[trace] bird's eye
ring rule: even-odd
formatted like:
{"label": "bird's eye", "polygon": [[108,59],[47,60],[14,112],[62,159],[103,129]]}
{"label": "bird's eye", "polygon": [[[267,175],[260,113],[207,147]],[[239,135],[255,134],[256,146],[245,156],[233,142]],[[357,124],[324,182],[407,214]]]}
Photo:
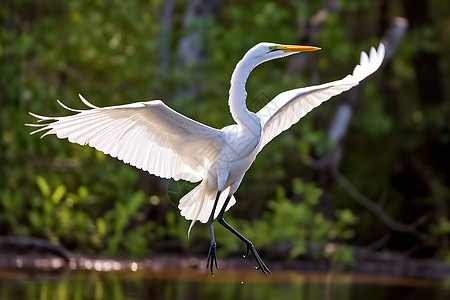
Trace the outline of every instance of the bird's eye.
{"label": "bird's eye", "polygon": [[278,45],[273,45],[268,47],[269,51],[270,52],[280,50],[282,50],[282,46]]}

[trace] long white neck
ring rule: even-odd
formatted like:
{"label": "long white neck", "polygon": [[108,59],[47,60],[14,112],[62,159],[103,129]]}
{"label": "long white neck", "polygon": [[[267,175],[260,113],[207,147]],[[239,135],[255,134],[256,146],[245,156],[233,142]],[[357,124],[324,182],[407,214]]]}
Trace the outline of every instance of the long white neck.
{"label": "long white neck", "polygon": [[246,100],[247,94],[245,88],[246,82],[248,77],[250,73],[259,63],[254,62],[254,60],[248,57],[244,56],[242,60],[238,62],[234,71],[231,78],[231,84],[229,94],[229,105],[231,114],[236,123],[243,126],[248,127],[259,126],[259,124],[256,124],[255,119],[256,115],[248,110],[246,106]]}

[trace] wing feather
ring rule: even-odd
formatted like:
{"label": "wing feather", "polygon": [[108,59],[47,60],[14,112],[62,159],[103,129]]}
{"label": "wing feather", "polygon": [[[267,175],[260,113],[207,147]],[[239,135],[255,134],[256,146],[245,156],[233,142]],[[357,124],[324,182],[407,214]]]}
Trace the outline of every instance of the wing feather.
{"label": "wing feather", "polygon": [[353,73],[340,80],[320,85],[286,91],[278,95],[258,112],[257,114],[261,121],[263,128],[262,144],[261,149],[274,138],[300,120],[305,115],[320,104],[334,96],[342,93],[359,84],[359,82],[377,70],[380,66],[384,58],[385,50],[384,46],[381,42],[377,50],[372,47],[368,55],[364,52],[361,53],[360,64],[355,67]]}
{"label": "wing feather", "polygon": [[[162,102],[158,100],[101,108],[93,105],[79,95],[82,102],[91,109],[84,110],[74,110],[57,101],[62,107],[78,114],[61,117],[48,117],[29,113],[38,119],[38,124],[26,124],[33,127],[41,127],[30,134],[46,131],[42,136],[53,134],[62,139],[67,138],[70,142],[82,145],[88,145],[143,170],[164,178],[182,179],[194,182],[201,180],[206,173],[205,167],[208,161],[213,161],[215,157],[208,157],[215,154],[204,150],[212,143],[223,143],[223,135],[221,131],[205,125],[188,118],[171,109]],[[47,123],[39,123],[43,121]]]}

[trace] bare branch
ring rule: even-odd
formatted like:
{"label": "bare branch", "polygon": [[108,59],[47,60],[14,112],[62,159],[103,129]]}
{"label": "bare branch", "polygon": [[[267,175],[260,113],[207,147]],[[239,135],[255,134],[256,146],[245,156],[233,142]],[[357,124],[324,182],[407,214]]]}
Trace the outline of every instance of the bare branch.
{"label": "bare branch", "polygon": [[337,170],[333,170],[332,174],[335,179],[347,192],[352,198],[354,200],[376,215],[384,225],[395,231],[399,232],[412,234],[414,236],[418,239],[427,244],[432,244],[432,239],[427,235],[418,231],[417,230],[417,226],[421,224],[423,217],[419,217],[420,222],[416,221],[411,224],[405,224],[398,222],[394,220],[377,204],[364,195],[363,195],[352,185],[350,181]]}
{"label": "bare branch", "polygon": [[[354,114],[354,108],[360,99],[360,95],[363,84],[361,84],[345,94],[344,100],[338,107],[330,124],[328,132],[328,137],[332,146],[331,151],[316,162],[316,167],[322,169],[328,169],[333,170],[338,169],[343,150],[343,141],[348,132],[348,129]],[[406,19],[400,17],[396,17],[392,21],[382,40],[386,49],[386,57],[383,63],[384,64],[391,59],[406,30],[408,23]]]}
{"label": "bare branch", "polygon": [[[340,9],[339,0],[328,0],[322,8],[310,18],[299,22],[299,32],[304,32],[304,34],[299,37],[299,44],[315,44],[320,34],[320,32],[327,18],[331,15],[337,13]],[[315,62],[310,56],[299,55],[291,58],[289,64],[287,68],[287,74],[297,74],[304,69],[307,63],[311,70],[311,83],[316,84],[319,78],[317,70],[314,66]]]}
{"label": "bare branch", "polygon": [[386,47],[386,51],[385,56],[387,61],[391,59],[394,54],[404,35],[408,26],[408,21],[404,18],[398,17],[393,18],[389,27],[385,34],[382,41]]}
{"label": "bare branch", "polygon": [[2,236],[4,237],[0,237],[0,247],[4,252],[6,248],[17,248],[23,250],[31,250],[44,251],[55,254],[60,257],[66,261],[69,261],[72,256],[70,252],[61,245],[53,244],[43,239],[31,237]]}

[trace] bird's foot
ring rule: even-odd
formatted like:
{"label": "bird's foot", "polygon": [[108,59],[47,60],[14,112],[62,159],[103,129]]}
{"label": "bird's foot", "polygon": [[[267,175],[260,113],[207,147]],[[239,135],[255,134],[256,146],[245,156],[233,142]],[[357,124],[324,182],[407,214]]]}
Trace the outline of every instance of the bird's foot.
{"label": "bird's foot", "polygon": [[217,246],[215,242],[212,242],[210,246],[207,259],[207,263],[206,267],[207,271],[210,271],[212,276],[214,276],[213,272],[215,264],[216,269],[219,269],[218,265],[217,260],[216,250]]}
{"label": "bird's foot", "polygon": [[271,272],[260,257],[252,243],[251,243],[247,245],[247,250],[245,256],[244,254],[244,258],[247,258],[249,255],[250,251],[251,251],[258,265],[258,266],[255,267],[256,270],[261,270],[266,276],[269,274],[271,274]]}

